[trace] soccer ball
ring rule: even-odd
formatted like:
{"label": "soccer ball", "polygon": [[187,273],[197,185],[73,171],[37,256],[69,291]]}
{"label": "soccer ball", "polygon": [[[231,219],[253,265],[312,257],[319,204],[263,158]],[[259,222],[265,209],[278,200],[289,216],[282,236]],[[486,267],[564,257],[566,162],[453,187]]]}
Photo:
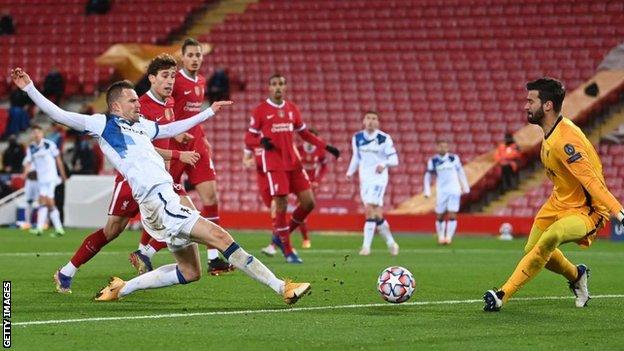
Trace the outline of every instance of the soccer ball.
{"label": "soccer ball", "polygon": [[415,290],[416,284],[413,276],[411,272],[405,268],[398,266],[392,266],[383,270],[379,276],[377,286],[379,292],[384,300],[393,303],[401,303],[407,301],[411,297]]}

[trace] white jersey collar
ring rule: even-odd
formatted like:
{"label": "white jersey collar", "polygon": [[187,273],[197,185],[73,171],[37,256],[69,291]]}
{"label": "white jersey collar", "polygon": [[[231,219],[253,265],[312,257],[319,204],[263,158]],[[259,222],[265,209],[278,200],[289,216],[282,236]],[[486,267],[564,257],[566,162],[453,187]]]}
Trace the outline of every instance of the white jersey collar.
{"label": "white jersey collar", "polygon": [[285,106],[286,102],[284,99],[280,105],[278,105],[272,102],[270,98],[267,98],[266,101],[268,104],[274,107],[279,108],[283,108]]}
{"label": "white jersey collar", "polygon": [[166,105],[165,102],[161,101],[153,95],[152,91],[150,90],[149,89],[147,93],[146,93],[152,100],[161,105],[164,106]]}
{"label": "white jersey collar", "polygon": [[369,133],[365,128],[363,131],[364,136],[369,140],[375,139],[379,133],[379,131],[378,129],[373,132],[374,133]]}
{"label": "white jersey collar", "polygon": [[195,82],[196,84],[198,80],[198,76],[197,75],[193,78],[188,75],[185,71],[184,69],[180,69],[179,72],[182,76],[189,80]]}

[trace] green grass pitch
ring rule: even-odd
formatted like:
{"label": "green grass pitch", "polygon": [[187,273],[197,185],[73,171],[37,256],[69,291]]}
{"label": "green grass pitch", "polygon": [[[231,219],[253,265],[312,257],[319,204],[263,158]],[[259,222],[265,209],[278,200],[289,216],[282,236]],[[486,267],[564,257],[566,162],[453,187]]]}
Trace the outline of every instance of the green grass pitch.
{"label": "green grass pitch", "polygon": [[[301,265],[287,265],[281,257],[265,258],[258,252],[270,237],[265,233],[235,233],[238,243],[258,257],[278,275],[312,283],[312,293],[292,307],[286,306],[278,295],[238,272],[220,277],[205,276],[198,282],[188,285],[138,292],[118,302],[96,304],[91,297],[115,274],[127,280],[135,275],[126,255],[137,246],[139,234],[131,231],[124,233],[76,273],[71,296],[55,293],[52,277],[55,270],[66,262],[89,231],[69,230],[64,238],[34,237],[20,230],[0,229],[0,279],[12,281],[12,343],[15,350],[331,350],[444,350],[615,350],[624,348],[624,245],[599,239],[589,250],[581,250],[573,244],[563,245],[563,251],[574,263],[586,263],[591,269],[590,290],[594,296],[586,309],[575,308],[572,296],[563,278],[544,270],[498,313],[483,313],[481,298],[485,290],[502,284],[521,257],[524,239],[504,243],[491,238],[457,237],[451,247],[438,247],[431,235],[396,235],[402,251],[398,257],[390,257],[379,237],[375,239],[372,257],[358,257],[361,236],[313,235],[313,249],[299,251],[305,263]],[[376,292],[376,279],[381,270],[389,265],[402,265],[413,272],[418,290],[409,302],[401,305],[386,304]],[[164,250],[154,257],[155,266],[173,262],[170,254]]]}

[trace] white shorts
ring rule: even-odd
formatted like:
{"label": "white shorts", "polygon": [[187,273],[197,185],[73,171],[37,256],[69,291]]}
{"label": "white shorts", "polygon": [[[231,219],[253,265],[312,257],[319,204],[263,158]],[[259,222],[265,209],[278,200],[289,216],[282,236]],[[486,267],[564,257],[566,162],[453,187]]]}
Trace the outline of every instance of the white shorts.
{"label": "white shorts", "polygon": [[381,206],[383,206],[383,202],[386,188],[386,184],[362,183],[360,186],[360,195],[362,200],[365,205],[370,204]]}
{"label": "white shorts", "polygon": [[170,251],[177,251],[193,244],[190,239],[190,232],[197,221],[200,217],[200,212],[181,205],[179,196],[173,190],[171,183],[157,185],[144,200],[139,205],[143,227],[154,239],[162,242],[166,242]]}
{"label": "white shorts", "polygon": [[27,201],[34,201],[38,200],[39,194],[39,192],[36,180],[28,180],[28,178],[25,182],[24,187],[24,192],[26,200]]}
{"label": "white shorts", "polygon": [[460,201],[461,195],[452,193],[438,193],[437,198],[435,212],[438,214],[442,214],[446,212],[458,212],[460,207]]}
{"label": "white shorts", "polygon": [[54,199],[55,189],[58,184],[59,183],[55,181],[51,182],[45,182],[37,181],[38,194],[41,196],[49,198]]}

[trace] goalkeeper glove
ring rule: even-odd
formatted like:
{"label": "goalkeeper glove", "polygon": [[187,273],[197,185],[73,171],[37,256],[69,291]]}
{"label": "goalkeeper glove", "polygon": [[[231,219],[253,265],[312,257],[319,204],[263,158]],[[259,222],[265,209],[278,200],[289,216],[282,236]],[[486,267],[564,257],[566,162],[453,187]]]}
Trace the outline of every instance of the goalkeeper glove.
{"label": "goalkeeper glove", "polygon": [[266,151],[273,150],[275,147],[273,143],[272,143],[270,138],[266,137],[262,137],[260,141],[260,143]]}
{"label": "goalkeeper glove", "polygon": [[325,148],[325,150],[332,154],[335,158],[339,158],[340,154],[340,151],[335,147],[329,144],[327,144]]}

